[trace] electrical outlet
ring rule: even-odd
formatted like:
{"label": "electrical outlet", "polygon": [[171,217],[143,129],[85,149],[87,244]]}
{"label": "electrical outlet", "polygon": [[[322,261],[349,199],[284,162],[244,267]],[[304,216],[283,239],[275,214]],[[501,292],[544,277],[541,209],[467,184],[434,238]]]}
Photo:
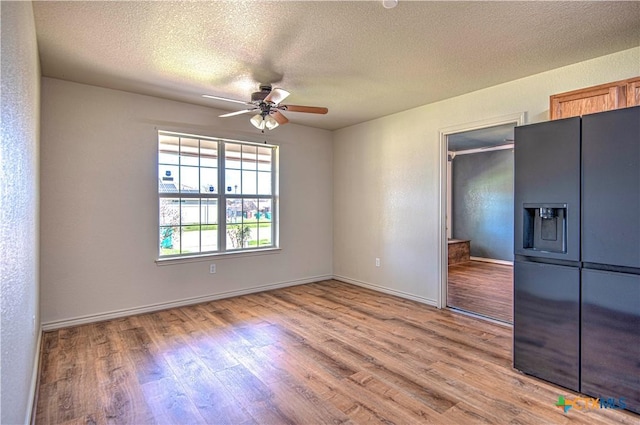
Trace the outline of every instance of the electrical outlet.
{"label": "electrical outlet", "polygon": [[215,274],[216,272],[216,265],[214,264],[210,264],[210,268],[209,270],[210,274]]}
{"label": "electrical outlet", "polygon": [[375,263],[376,267],[380,267],[381,263],[380,258],[376,258],[375,261]]}

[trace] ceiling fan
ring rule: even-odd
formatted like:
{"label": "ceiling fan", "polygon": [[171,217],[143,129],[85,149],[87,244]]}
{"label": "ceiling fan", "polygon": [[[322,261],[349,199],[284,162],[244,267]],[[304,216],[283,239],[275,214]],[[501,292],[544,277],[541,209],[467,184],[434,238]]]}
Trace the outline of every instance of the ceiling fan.
{"label": "ceiling fan", "polygon": [[260,84],[259,91],[253,93],[249,102],[211,95],[203,95],[203,97],[248,105],[250,108],[220,115],[220,117],[229,117],[247,113],[258,112],[249,120],[253,125],[264,132],[264,128],[271,130],[281,125],[285,124],[290,121],[283,115],[281,111],[299,112],[321,114],[326,114],[329,110],[325,107],[321,107],[294,105],[285,105],[280,103],[291,93],[280,88],[272,88],[271,84]]}

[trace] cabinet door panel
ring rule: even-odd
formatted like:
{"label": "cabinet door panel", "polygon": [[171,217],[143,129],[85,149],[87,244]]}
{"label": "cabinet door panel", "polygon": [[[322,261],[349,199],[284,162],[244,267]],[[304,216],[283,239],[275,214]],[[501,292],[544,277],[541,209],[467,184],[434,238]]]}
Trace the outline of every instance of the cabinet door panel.
{"label": "cabinet door panel", "polygon": [[626,99],[627,106],[631,107],[632,106],[640,106],[640,78],[635,80],[628,82],[627,87]]}
{"label": "cabinet door panel", "polygon": [[580,116],[617,109],[625,106],[625,94],[626,88],[623,84],[605,87],[599,86],[594,88],[590,88],[564,94],[556,95],[551,97],[551,120]]}

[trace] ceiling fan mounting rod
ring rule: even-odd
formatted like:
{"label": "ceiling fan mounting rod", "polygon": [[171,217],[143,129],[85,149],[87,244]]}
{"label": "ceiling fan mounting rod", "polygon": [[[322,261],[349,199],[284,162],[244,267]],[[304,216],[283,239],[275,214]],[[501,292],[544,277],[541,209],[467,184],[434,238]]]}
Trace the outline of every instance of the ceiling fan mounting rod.
{"label": "ceiling fan mounting rod", "polygon": [[269,84],[260,84],[259,89],[259,91],[253,92],[251,95],[251,101],[254,102],[262,102],[272,91],[272,86]]}

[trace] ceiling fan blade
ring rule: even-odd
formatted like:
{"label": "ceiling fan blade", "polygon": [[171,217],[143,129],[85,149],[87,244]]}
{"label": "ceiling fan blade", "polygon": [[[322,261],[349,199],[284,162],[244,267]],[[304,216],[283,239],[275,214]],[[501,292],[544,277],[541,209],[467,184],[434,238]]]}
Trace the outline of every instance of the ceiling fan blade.
{"label": "ceiling fan blade", "polygon": [[246,113],[253,112],[257,110],[257,108],[252,108],[254,109],[247,109],[224,114],[223,115],[219,115],[219,117],[229,117],[238,115]]}
{"label": "ceiling fan blade", "polygon": [[291,94],[287,91],[279,88],[276,88],[271,90],[271,91],[264,99],[265,102],[271,102],[275,104],[279,104],[281,102],[287,97]]}
{"label": "ceiling fan blade", "polygon": [[249,102],[241,101],[239,100],[222,97],[217,96],[209,95],[204,94],[203,97],[219,100],[231,102],[243,104],[247,105],[248,104],[252,104]]}
{"label": "ceiling fan blade", "polygon": [[328,114],[328,108],[324,107],[303,106],[301,105],[282,105],[283,109],[287,111],[296,112],[310,113],[321,114]]}
{"label": "ceiling fan blade", "polygon": [[274,111],[272,111],[271,114],[278,124],[282,125],[288,123],[289,121],[280,111],[276,110]]}

